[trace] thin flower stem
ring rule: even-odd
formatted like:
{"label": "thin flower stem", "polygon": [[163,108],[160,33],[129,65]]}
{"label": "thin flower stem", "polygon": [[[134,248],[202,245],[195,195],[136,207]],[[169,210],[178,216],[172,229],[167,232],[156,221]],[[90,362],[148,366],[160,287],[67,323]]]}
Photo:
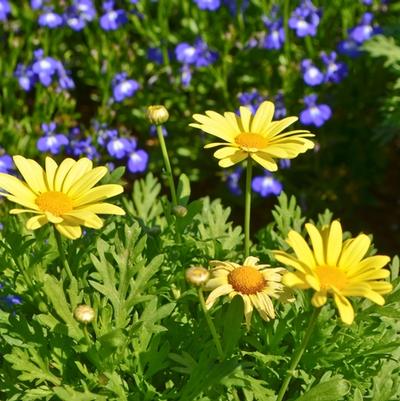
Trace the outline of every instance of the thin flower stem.
{"label": "thin flower stem", "polygon": [[166,170],[167,174],[167,178],[169,183],[171,194],[173,206],[177,206],[177,198],[175,186],[173,177],[172,172],[172,170],[168,154],[164,138],[162,131],[162,127],[161,125],[157,125],[157,133],[160,144],[163,157]]}
{"label": "thin flower stem", "polygon": [[198,295],[202,309],[204,313],[206,320],[212,336],[219,356],[221,363],[224,359],[224,354],[222,348],[221,343],[214,324],[207,310],[204,298],[203,291],[201,287],[199,287],[198,290]]}
{"label": "thin flower stem", "polygon": [[245,200],[245,213],[244,224],[245,236],[244,251],[245,257],[249,257],[250,243],[250,227],[251,205],[251,190],[252,168],[252,159],[249,157],[247,160],[246,177]]}
{"label": "thin flower stem", "polygon": [[59,233],[55,227],[54,228],[54,233],[57,244],[58,249],[61,261],[61,262],[67,273],[71,281],[75,280],[71,270],[67,260],[66,259],[64,249],[62,245],[62,241],[60,233]]}
{"label": "thin flower stem", "polygon": [[310,338],[313,332],[313,330],[317,321],[318,316],[322,308],[314,308],[313,312],[312,314],[307,328],[303,339],[299,347],[293,356],[291,363],[284,380],[281,387],[276,401],[282,401],[290,382],[293,375],[293,372],[296,368],[308,344]]}

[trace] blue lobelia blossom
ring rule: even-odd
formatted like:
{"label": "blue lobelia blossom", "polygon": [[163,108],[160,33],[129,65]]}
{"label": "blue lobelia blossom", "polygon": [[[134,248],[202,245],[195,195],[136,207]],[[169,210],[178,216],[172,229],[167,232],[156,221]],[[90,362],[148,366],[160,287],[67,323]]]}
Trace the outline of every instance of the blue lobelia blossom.
{"label": "blue lobelia blossom", "polygon": [[31,67],[27,67],[22,64],[18,64],[16,69],[14,73],[15,76],[18,80],[19,85],[22,89],[26,91],[30,91],[33,87],[35,84],[37,80],[37,78],[36,74],[32,71]]}
{"label": "blue lobelia blossom", "polygon": [[118,131],[115,129],[109,129],[106,125],[102,125],[96,128],[97,127],[95,127],[97,138],[97,143],[101,146],[105,148],[106,148],[109,141],[113,139],[118,137]]}
{"label": "blue lobelia blossom", "polygon": [[296,35],[299,37],[311,36],[315,36],[317,32],[317,28],[319,24],[320,20],[320,11],[313,5],[311,0],[303,0],[298,8],[294,10],[288,22],[290,28],[296,31]]}
{"label": "blue lobelia blossom", "polygon": [[245,92],[240,93],[238,96],[239,103],[243,106],[245,106],[249,107],[252,113],[254,115],[259,106],[265,99],[264,97],[260,95],[258,91],[254,88],[253,90]]}
{"label": "blue lobelia blossom", "polygon": [[187,64],[184,64],[181,68],[180,70],[181,74],[181,82],[183,87],[187,87],[190,85],[192,77],[192,71],[191,67]]}
{"label": "blue lobelia blossom", "polygon": [[92,139],[93,138],[89,137],[88,138],[77,140],[70,141],[69,147],[67,149],[67,153],[71,154],[76,157],[82,157],[84,156],[92,160],[100,157],[100,155],[98,151],[94,145],[92,143]]}
{"label": "blue lobelia blossom", "polygon": [[238,12],[242,12],[241,13],[245,12],[248,7],[250,3],[250,0],[224,0],[222,1],[224,6],[228,7],[230,13],[234,16],[238,14]]}
{"label": "blue lobelia blossom", "polygon": [[362,3],[365,5],[369,5],[367,6],[372,5],[373,1],[371,0],[362,0]]}
{"label": "blue lobelia blossom", "polygon": [[103,9],[105,12],[100,19],[100,25],[103,30],[107,31],[112,30],[116,30],[127,22],[128,20],[126,13],[123,9],[119,9],[115,10],[114,7],[114,0],[108,0],[103,2]]}
{"label": "blue lobelia blossom", "polygon": [[145,150],[139,149],[131,152],[128,158],[127,166],[128,170],[132,173],[137,173],[144,172],[147,168],[148,161],[149,157],[147,152]]}
{"label": "blue lobelia blossom", "polygon": [[133,96],[140,87],[139,83],[132,79],[128,79],[127,74],[125,73],[120,73],[115,75],[112,82],[113,92],[113,97],[116,102],[121,102],[125,99]]}
{"label": "blue lobelia blossom", "polygon": [[147,56],[149,60],[154,62],[158,64],[162,64],[163,62],[163,56],[162,51],[160,48],[156,48],[152,47],[147,50]]}
{"label": "blue lobelia blossom", "polygon": [[281,169],[286,169],[290,168],[291,164],[291,160],[289,159],[279,159],[279,165]]}
{"label": "blue lobelia blossom", "polygon": [[284,103],[284,96],[282,91],[278,91],[278,92],[275,96],[274,100],[275,108],[274,119],[279,119],[283,118],[287,115],[287,111],[286,107]]}
{"label": "blue lobelia blossom", "polygon": [[32,70],[37,76],[41,84],[45,86],[49,86],[52,82],[53,77],[56,73],[58,65],[58,61],[51,57],[44,57],[43,49],[39,49],[34,52],[34,56],[35,60],[32,65]]}
{"label": "blue lobelia blossom", "polygon": [[300,114],[300,120],[302,124],[307,125],[311,125],[319,127],[325,124],[325,122],[331,118],[332,114],[331,108],[325,104],[317,104],[317,94],[312,94],[304,97],[304,102],[307,108],[303,110]]}
{"label": "blue lobelia blossom", "polygon": [[220,0],[194,0],[194,1],[198,7],[202,10],[208,10],[213,11],[217,10],[220,6],[221,4]]}
{"label": "blue lobelia blossom", "polygon": [[16,295],[8,294],[10,295],[5,295],[5,296],[0,298],[1,301],[8,307],[13,307],[13,306],[22,304],[22,298]]}
{"label": "blue lobelia blossom", "polygon": [[360,24],[350,30],[349,35],[350,39],[354,40],[357,44],[361,44],[368,40],[373,36],[381,32],[381,28],[375,25],[372,25],[372,21],[374,17],[372,13],[366,11],[362,17]]}
{"label": "blue lobelia blossom", "polygon": [[277,14],[278,10],[277,8],[273,8],[272,12],[270,17],[263,16],[262,18],[264,25],[268,30],[268,32],[264,40],[263,47],[269,49],[274,49],[278,50],[281,49],[285,41],[285,34],[283,26],[283,22],[282,18],[277,18]]}
{"label": "blue lobelia blossom", "polygon": [[342,41],[338,43],[337,49],[340,54],[343,54],[353,58],[359,56],[361,53],[360,49],[360,45],[352,39],[348,37],[348,39]]}
{"label": "blue lobelia blossom", "polygon": [[307,85],[311,86],[315,86],[321,84],[324,80],[324,76],[320,70],[316,67],[310,59],[306,59],[301,62],[301,68],[303,76],[304,81]]}
{"label": "blue lobelia blossom", "polygon": [[7,20],[8,14],[12,13],[11,12],[11,9],[8,0],[0,0],[0,21],[4,21]]}
{"label": "blue lobelia blossom", "polygon": [[334,51],[329,54],[327,54],[324,52],[321,53],[321,58],[326,67],[325,76],[325,82],[338,83],[342,81],[342,79],[346,77],[348,73],[347,65],[342,62],[336,61],[337,57],[336,51],[335,53]]}
{"label": "blue lobelia blossom", "polygon": [[31,0],[30,2],[31,8],[35,10],[35,9],[39,9],[43,7],[44,3],[44,0]]}
{"label": "blue lobelia blossom", "polygon": [[63,20],[62,16],[56,13],[50,8],[45,8],[44,13],[39,16],[38,20],[38,24],[43,27],[53,28],[57,28],[63,25]]}
{"label": "blue lobelia blossom", "polygon": [[37,149],[43,152],[49,152],[55,155],[61,153],[62,147],[68,145],[69,141],[67,137],[63,134],[56,133],[56,123],[52,122],[48,124],[42,124],[41,127],[44,135],[38,139],[37,144]]}
{"label": "blue lobelia blossom", "polygon": [[226,175],[226,180],[229,191],[234,195],[238,196],[242,194],[242,190],[239,184],[243,171],[243,167],[237,167],[234,171]]}
{"label": "blue lobelia blossom", "polygon": [[205,67],[215,62],[218,57],[218,52],[210,51],[206,43],[200,38],[196,39],[194,46],[184,42],[179,44],[175,49],[175,53],[177,60],[183,64],[192,65],[196,67]]}
{"label": "blue lobelia blossom", "polygon": [[282,191],[283,188],[282,183],[275,178],[273,176],[269,171],[265,170],[263,176],[255,176],[252,181],[252,190],[262,196],[262,197],[275,196],[279,195]]}
{"label": "blue lobelia blossom", "polygon": [[72,6],[68,8],[64,16],[67,25],[72,29],[76,31],[80,31],[86,26],[87,22],[93,21],[96,16],[96,11],[94,6],[92,0],[74,0]]}
{"label": "blue lobelia blossom", "polygon": [[117,159],[121,159],[131,154],[131,153],[136,147],[136,140],[133,139],[123,138],[116,137],[116,138],[111,139],[108,143],[106,147],[109,154],[111,156]]}
{"label": "blue lobelia blossom", "polygon": [[14,166],[13,161],[11,156],[7,154],[4,154],[0,156],[0,173],[4,173],[8,174],[13,170]]}

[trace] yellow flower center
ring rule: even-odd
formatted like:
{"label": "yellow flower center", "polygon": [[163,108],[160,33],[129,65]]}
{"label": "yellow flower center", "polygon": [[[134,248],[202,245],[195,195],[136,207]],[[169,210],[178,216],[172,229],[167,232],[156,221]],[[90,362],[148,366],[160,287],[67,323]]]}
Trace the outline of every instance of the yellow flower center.
{"label": "yellow flower center", "polygon": [[250,133],[245,133],[247,132],[239,134],[236,138],[235,136],[235,142],[241,147],[245,148],[262,149],[268,146],[268,140],[262,136],[258,134]]}
{"label": "yellow flower center", "polygon": [[65,194],[61,192],[51,191],[40,194],[36,199],[35,202],[38,206],[40,210],[49,212],[56,216],[59,216],[65,213],[72,211],[73,207],[72,200]]}
{"label": "yellow flower center", "polygon": [[333,286],[340,290],[346,286],[347,282],[347,276],[342,270],[337,267],[323,266],[318,266],[315,270],[320,282],[322,289],[328,289]]}
{"label": "yellow flower center", "polygon": [[228,281],[237,292],[244,294],[255,294],[263,290],[265,286],[265,280],[263,274],[255,268],[250,266],[243,266],[233,270],[228,276]]}

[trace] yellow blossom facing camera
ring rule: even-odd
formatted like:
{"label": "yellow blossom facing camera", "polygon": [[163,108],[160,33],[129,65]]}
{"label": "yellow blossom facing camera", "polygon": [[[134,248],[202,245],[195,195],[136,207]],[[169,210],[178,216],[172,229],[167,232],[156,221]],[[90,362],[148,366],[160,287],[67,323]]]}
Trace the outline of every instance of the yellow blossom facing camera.
{"label": "yellow blossom facing camera", "polygon": [[96,214],[104,214],[125,215],[124,210],[117,206],[102,202],[106,199],[117,195],[123,192],[123,186],[114,184],[95,186],[108,172],[105,166],[93,168],[92,161],[87,158],[83,158],[77,161],[67,157],[59,166],[50,156],[46,158],[44,170],[36,161],[15,155],[13,159],[25,182],[9,174],[0,173],[0,194],[12,201],[24,207],[23,209],[11,209],[10,214],[31,213],[35,215],[26,222],[26,227],[31,230],[37,229],[48,223],[53,223],[58,231],[63,235],[71,239],[76,239],[82,235],[81,225],[91,228],[98,229],[103,226],[103,221]]}
{"label": "yellow blossom facing camera", "polygon": [[211,276],[205,286],[205,290],[212,290],[206,301],[207,310],[211,308],[219,296],[228,295],[230,299],[238,295],[242,297],[244,304],[244,312],[246,324],[249,329],[254,308],[256,308],[262,319],[268,321],[275,318],[275,313],[271,298],[279,298],[285,292],[284,287],[281,282],[282,273],[286,271],[284,268],[270,268],[265,264],[257,265],[259,259],[251,256],[245,259],[243,265],[225,261],[212,261],[210,265],[214,266],[211,272]]}
{"label": "yellow blossom facing camera", "polygon": [[347,297],[352,296],[364,297],[380,305],[384,304],[383,294],[389,293],[392,289],[392,285],[388,282],[382,280],[390,276],[389,270],[383,268],[390,260],[389,256],[377,255],[364,258],[372,242],[367,235],[361,234],[354,238],[349,239],[343,242],[341,225],[339,221],[333,221],[330,226],[326,226],[319,230],[312,224],[306,224],[306,228],[311,240],[312,250],[301,235],[295,231],[289,231],[287,242],[293,249],[296,255],[291,255],[282,251],[274,251],[275,258],[280,262],[292,267],[296,271],[286,273],[283,277],[283,283],[289,287],[304,289],[312,288],[315,292],[312,298],[312,304],[316,307],[321,307],[326,303],[328,295],[332,295],[342,320],[345,324],[351,324],[354,319],[354,310]]}
{"label": "yellow blossom facing camera", "polygon": [[276,158],[292,159],[314,147],[314,143],[306,138],[315,136],[307,130],[298,130],[283,132],[287,127],[297,121],[298,117],[289,117],[276,121],[272,121],[275,109],[274,103],[265,100],[253,115],[248,107],[240,106],[240,117],[232,112],[226,112],[222,115],[213,111],[206,111],[206,115],[196,114],[192,116],[196,122],[189,125],[226,141],[207,144],[204,148],[223,146],[213,154],[219,161],[220,166],[226,168],[242,161],[249,157],[269,171],[277,171]]}

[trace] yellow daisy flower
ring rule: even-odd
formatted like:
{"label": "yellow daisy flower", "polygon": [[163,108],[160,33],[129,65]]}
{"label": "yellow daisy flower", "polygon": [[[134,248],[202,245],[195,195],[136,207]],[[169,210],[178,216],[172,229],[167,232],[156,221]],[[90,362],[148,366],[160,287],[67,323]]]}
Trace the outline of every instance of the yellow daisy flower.
{"label": "yellow daisy flower", "polygon": [[269,266],[268,264],[256,265],[260,259],[250,256],[245,259],[243,265],[225,261],[213,261],[209,263],[214,267],[211,271],[211,277],[206,284],[204,288],[211,291],[206,301],[206,306],[208,310],[213,306],[217,298],[224,295],[228,295],[230,299],[238,295],[242,297],[244,304],[244,313],[247,327],[249,328],[254,307],[257,309],[262,319],[268,321],[275,318],[275,313],[271,298],[279,298],[284,292],[284,287],[281,283],[282,273],[286,271],[284,268],[265,268]]}
{"label": "yellow daisy flower", "polygon": [[382,268],[391,260],[388,256],[376,255],[364,258],[370,246],[371,241],[367,235],[361,234],[344,242],[342,238],[342,228],[339,221],[333,221],[330,226],[325,226],[322,230],[318,230],[313,224],[306,224],[306,228],[311,240],[312,250],[301,235],[295,231],[289,231],[287,242],[294,250],[295,256],[282,251],[274,251],[275,258],[280,262],[292,267],[296,270],[283,275],[283,283],[289,287],[304,289],[313,288],[315,292],[312,298],[312,304],[316,307],[321,307],[326,303],[328,295],[332,294],[342,320],[345,324],[351,324],[354,319],[354,311],[352,305],[346,297],[351,296],[364,297],[380,305],[384,304],[383,294],[389,293],[392,289],[392,285],[382,279],[389,277],[390,271]]}
{"label": "yellow daisy flower", "polygon": [[249,157],[269,171],[277,171],[276,158],[292,159],[314,147],[314,143],[306,138],[315,136],[307,130],[282,131],[299,119],[295,117],[288,117],[278,121],[272,121],[275,109],[274,103],[267,101],[263,101],[253,116],[248,107],[240,106],[240,117],[232,112],[226,112],[222,115],[213,111],[206,111],[206,115],[194,114],[193,117],[196,122],[189,125],[226,141],[207,144],[204,148],[223,146],[213,154],[219,161],[219,166],[226,168],[240,162]]}
{"label": "yellow daisy flower", "polygon": [[93,168],[92,161],[87,158],[83,158],[77,161],[67,157],[58,167],[56,162],[48,156],[45,161],[45,171],[36,161],[15,155],[13,159],[25,182],[11,175],[0,173],[0,194],[12,201],[25,207],[24,209],[11,209],[10,214],[31,213],[36,214],[26,222],[26,227],[31,230],[37,229],[49,222],[54,224],[56,229],[63,235],[71,239],[76,239],[82,235],[81,225],[91,228],[98,229],[103,226],[103,221],[96,214],[106,214],[125,215],[124,210],[117,206],[101,201],[124,192],[121,185],[111,184],[95,187],[96,183],[102,179],[108,171],[106,167],[99,167]]}

